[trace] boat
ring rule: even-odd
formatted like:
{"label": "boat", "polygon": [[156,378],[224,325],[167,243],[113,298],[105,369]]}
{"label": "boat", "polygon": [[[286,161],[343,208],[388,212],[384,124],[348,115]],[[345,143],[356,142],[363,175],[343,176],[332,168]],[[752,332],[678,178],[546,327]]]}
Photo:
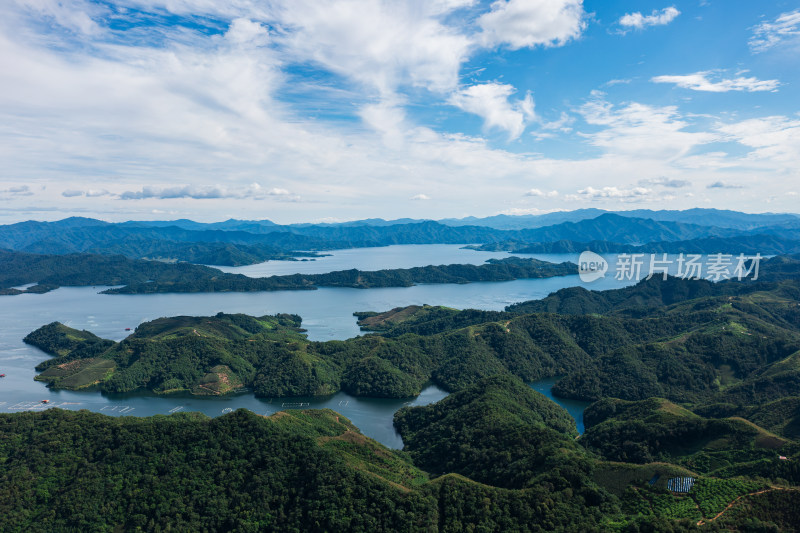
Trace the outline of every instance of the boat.
{"label": "boat", "polygon": [[4,374],[0,374],[0,378],[2,378],[6,377],[6,374],[2,373]]}
{"label": "boat", "polygon": [[46,404],[50,402],[50,400],[44,399],[46,400],[41,400],[41,403]]}
{"label": "boat", "polygon": [[131,328],[125,328],[125,331],[131,331]]}

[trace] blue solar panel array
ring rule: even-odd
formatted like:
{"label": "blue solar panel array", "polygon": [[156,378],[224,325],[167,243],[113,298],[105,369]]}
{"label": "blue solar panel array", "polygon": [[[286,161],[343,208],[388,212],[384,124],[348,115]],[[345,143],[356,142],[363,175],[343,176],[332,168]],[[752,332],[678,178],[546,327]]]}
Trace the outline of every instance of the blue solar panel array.
{"label": "blue solar panel array", "polygon": [[668,490],[673,492],[680,493],[688,493],[691,489],[696,479],[692,477],[678,477],[676,478],[672,478],[668,480],[667,485]]}

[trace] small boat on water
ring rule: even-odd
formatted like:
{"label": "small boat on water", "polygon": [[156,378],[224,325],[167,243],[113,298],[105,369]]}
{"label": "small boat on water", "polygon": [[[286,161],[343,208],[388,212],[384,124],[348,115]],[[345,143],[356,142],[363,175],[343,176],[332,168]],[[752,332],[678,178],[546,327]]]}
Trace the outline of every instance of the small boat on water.
{"label": "small boat on water", "polygon": [[2,373],[4,374],[0,374],[0,378],[2,378],[6,377],[6,374]]}
{"label": "small boat on water", "polygon": [[43,404],[46,404],[50,402],[50,400],[44,399],[46,400],[41,400],[42,405]]}
{"label": "small boat on water", "polygon": [[131,331],[131,328],[125,328],[125,331]]}

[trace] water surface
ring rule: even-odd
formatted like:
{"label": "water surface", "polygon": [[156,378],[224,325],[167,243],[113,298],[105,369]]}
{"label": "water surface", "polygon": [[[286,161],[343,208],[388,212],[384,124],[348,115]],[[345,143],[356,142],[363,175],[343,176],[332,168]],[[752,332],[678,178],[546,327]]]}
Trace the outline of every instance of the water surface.
{"label": "water surface", "polygon": [[[95,391],[55,391],[34,380],[34,366],[50,356],[22,342],[24,335],[45,324],[58,320],[73,328],[89,330],[101,337],[119,341],[131,333],[124,330],[159,317],[183,315],[212,315],[218,312],[256,314],[295,313],[300,315],[311,340],[345,339],[361,334],[352,313],[356,311],[384,311],[398,306],[428,304],[464,308],[499,310],[512,303],[541,298],[559,289],[580,284],[578,275],[551,278],[465,284],[420,285],[409,287],[366,289],[340,288],[322,288],[318,290],[238,293],[121,295],[98,294],[106,287],[64,287],[45,294],[27,294],[0,297],[0,372],[8,376],[0,380],[0,413],[56,406],[67,409],[88,409],[112,415],[143,416],[181,411],[200,411],[215,417],[228,409],[247,408],[259,414],[269,414],[293,404],[303,403],[306,408],[330,407],[348,417],[367,435],[389,446],[400,447],[401,442],[392,425],[392,414],[405,404],[421,405],[442,399],[447,393],[435,387],[427,387],[417,399],[395,400],[355,398],[343,393],[324,398],[256,399],[251,392],[222,397],[156,396],[151,394],[105,395]],[[381,268],[443,264],[482,262],[488,257],[505,257],[504,253],[483,253],[462,249],[456,245],[408,245],[334,252],[334,256],[311,262],[269,262],[290,269],[282,273],[298,272],[297,267],[326,265],[320,272],[345,268]],[[634,282],[618,282],[610,278],[593,283],[591,287],[599,289],[625,286]],[[540,257],[556,261],[576,261],[576,254],[560,254]]]}

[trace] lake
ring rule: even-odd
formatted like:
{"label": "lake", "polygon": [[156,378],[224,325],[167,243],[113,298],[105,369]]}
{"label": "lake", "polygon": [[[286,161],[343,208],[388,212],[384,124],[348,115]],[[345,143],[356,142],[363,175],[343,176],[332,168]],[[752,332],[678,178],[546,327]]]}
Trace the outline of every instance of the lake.
{"label": "lake", "polygon": [[[88,330],[102,337],[118,341],[130,334],[124,330],[159,317],[182,315],[212,315],[220,312],[259,315],[281,313],[295,313],[301,316],[310,340],[346,339],[360,334],[353,311],[383,311],[399,306],[428,304],[464,308],[499,310],[512,303],[541,298],[562,288],[581,284],[578,275],[551,278],[465,284],[421,285],[410,287],[368,289],[324,288],[313,291],[287,291],[248,293],[115,295],[97,294],[106,287],[64,287],[48,293],[0,297],[0,372],[8,375],[0,380],[0,413],[53,406],[69,409],[88,409],[112,415],[143,416],[181,411],[200,411],[215,417],[228,409],[247,408],[259,414],[269,414],[296,403],[313,408],[329,407],[349,418],[367,435],[391,447],[402,447],[402,442],[392,426],[392,414],[403,405],[422,405],[440,400],[447,393],[431,385],[417,399],[391,400],[357,398],[341,393],[325,398],[259,399],[248,393],[224,397],[156,396],[150,394],[106,395],[89,391],[54,391],[33,380],[35,365],[49,357],[41,351],[22,342],[24,335],[45,324],[58,321],[74,328]],[[227,269],[232,272],[266,275],[302,272],[323,272],[353,268],[370,269],[422,266],[429,264],[481,263],[491,257],[508,257],[507,253],[464,251],[460,245],[404,245],[334,251],[331,256],[311,261],[284,261]],[[634,282],[617,282],[612,277],[592,283],[591,289],[617,288]],[[576,253],[535,256],[557,262],[578,260]]]}

